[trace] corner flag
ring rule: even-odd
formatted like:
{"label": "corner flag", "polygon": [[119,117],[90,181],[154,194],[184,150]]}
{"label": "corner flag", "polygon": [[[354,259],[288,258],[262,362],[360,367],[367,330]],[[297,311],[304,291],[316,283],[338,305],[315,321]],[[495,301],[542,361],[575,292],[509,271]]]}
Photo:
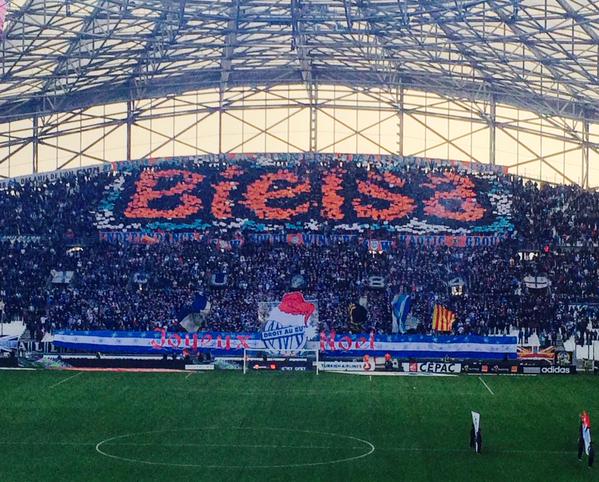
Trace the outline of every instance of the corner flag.
{"label": "corner flag", "polygon": [[471,411],[472,419],[472,424],[470,436],[470,447],[474,449],[476,453],[481,453],[482,447],[482,434],[480,424],[480,414],[477,412]]}
{"label": "corner flag", "polygon": [[587,411],[583,411],[580,417],[581,421],[579,431],[578,459],[582,460],[583,451],[588,457],[588,466],[592,467],[594,460],[594,449],[592,444],[591,433],[591,428],[590,417]]}

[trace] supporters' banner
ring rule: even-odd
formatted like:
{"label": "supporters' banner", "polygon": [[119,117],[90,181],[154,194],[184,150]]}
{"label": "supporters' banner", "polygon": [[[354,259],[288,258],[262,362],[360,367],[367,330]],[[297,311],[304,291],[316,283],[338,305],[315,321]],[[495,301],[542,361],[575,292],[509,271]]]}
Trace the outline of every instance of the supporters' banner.
{"label": "supporters' banner", "polygon": [[526,276],[523,280],[524,285],[531,290],[542,290],[546,289],[551,286],[551,281],[547,277],[543,276]]}
{"label": "supporters' banner", "polygon": [[5,235],[0,237],[0,242],[3,242],[25,244],[39,243],[43,240],[41,236],[22,235]]}
{"label": "supporters' banner", "polygon": [[376,240],[371,239],[363,241],[369,252],[374,253],[381,253],[390,251],[393,244],[391,241],[385,240]]}
{"label": "supporters' banner", "polygon": [[[321,246],[328,246],[343,243],[355,243],[361,241],[357,235],[333,235],[298,233],[289,234],[281,233],[252,233],[229,240],[213,238],[199,232],[123,232],[99,231],[99,240],[107,242],[129,244],[144,244],[148,245],[160,243],[173,244],[184,242],[198,242],[211,243],[224,249],[238,248],[244,244],[246,238],[256,243],[264,243],[273,244],[286,243],[292,245]],[[414,235],[400,235],[394,240],[362,241],[369,250],[373,245],[382,247],[373,251],[379,253],[391,251],[402,246],[437,247],[435,246],[462,247],[494,246],[507,239],[507,235],[497,236],[458,236],[436,235],[432,236]],[[23,243],[40,242],[42,238],[38,236],[0,236],[0,241],[19,242]]]}
{"label": "supporters' banner", "polygon": [[171,232],[119,232],[99,231],[99,240],[113,243],[146,244],[169,243],[171,244],[190,241],[207,241],[208,237],[198,232],[175,233]]}
{"label": "supporters' banner", "polygon": [[[319,341],[307,341],[305,345],[306,349],[318,349],[326,355],[355,357],[367,354],[381,356],[389,353],[396,357],[415,358],[440,358],[449,357],[459,359],[471,358],[478,359],[491,359],[516,358],[516,337],[443,336],[445,337],[403,335],[345,334],[326,334],[321,332]],[[213,355],[227,354],[241,356],[244,349],[269,351],[268,340],[264,340],[261,332],[243,333],[204,332],[196,333],[173,333],[160,329],[150,332],[80,331],[59,330],[54,335],[53,344],[58,347],[82,351],[99,352],[144,353],[167,353],[198,350],[211,351]],[[294,332],[285,336],[295,336]]]}
{"label": "supporters' banner", "polygon": [[55,332],[53,339],[53,344],[58,347],[84,351],[110,353],[178,353],[183,351],[208,350],[216,354],[226,353],[242,355],[244,349],[251,349],[264,350],[265,346],[260,333],[230,333],[214,332],[184,333],[168,332],[163,329],[147,332],[109,331],[82,331],[60,330]]}
{"label": "supporters' banner", "polygon": [[177,317],[181,326],[188,332],[197,332],[200,328],[210,310],[211,305],[206,296],[202,293],[196,293],[194,299],[190,305],[183,305],[180,309]]}
{"label": "supporters' banner", "polygon": [[478,359],[502,359],[506,357],[514,360],[517,355],[517,337],[493,336],[489,337],[473,336],[439,336],[411,335],[339,334],[327,334],[320,332],[320,350],[329,355],[337,355],[358,356],[365,353],[373,355],[382,356],[389,353],[396,357],[409,358],[442,358],[447,357],[459,359],[469,358]]}
{"label": "supporters' banner", "polygon": [[436,331],[445,332],[449,332],[451,331],[456,318],[455,314],[450,310],[442,305],[436,304],[434,307],[432,321],[432,329]]}
{"label": "supporters' banner", "polygon": [[404,294],[396,294],[391,302],[392,312],[392,332],[404,334],[407,331],[406,322],[411,309],[411,296]]}
{"label": "supporters' banner", "polygon": [[349,326],[351,330],[359,332],[364,330],[367,319],[368,313],[367,308],[358,302],[355,302],[350,304],[348,308],[349,322]]}
{"label": "supporters' banner", "polygon": [[[310,165],[290,164],[284,168],[275,167],[272,162],[247,161],[234,163],[214,163],[158,164],[149,169],[119,170],[96,209],[96,224],[100,231],[201,231],[207,228],[240,229],[256,232],[323,231],[364,233],[370,231],[419,236],[451,235],[456,236],[498,236],[513,230],[511,219],[511,195],[506,183],[499,176],[452,171],[405,170],[390,164],[371,165],[351,163],[331,167],[318,163]],[[369,247],[383,250],[389,247],[384,240],[369,240]],[[304,244],[303,236],[293,235],[286,242]]]}
{"label": "supporters' banner", "polygon": [[304,350],[308,341],[317,339],[318,316],[317,302],[305,300],[301,292],[296,291],[285,294],[279,302],[263,302],[258,305],[258,315],[261,325],[261,338],[267,350],[292,353]]}
{"label": "supporters' banner", "polygon": [[18,344],[19,338],[18,336],[11,335],[8,335],[4,336],[0,336],[0,352],[5,351],[11,351],[16,350]]}
{"label": "supporters' banner", "polygon": [[556,355],[556,351],[554,345],[543,349],[535,350],[529,347],[523,346],[518,346],[518,358],[528,360],[546,360],[553,361]]}

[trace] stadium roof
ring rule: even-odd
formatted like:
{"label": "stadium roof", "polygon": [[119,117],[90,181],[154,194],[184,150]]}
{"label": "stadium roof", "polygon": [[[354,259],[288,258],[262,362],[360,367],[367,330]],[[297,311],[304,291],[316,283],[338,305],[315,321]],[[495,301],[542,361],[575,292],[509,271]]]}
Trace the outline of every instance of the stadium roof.
{"label": "stadium roof", "polygon": [[599,1],[591,0],[124,0],[12,0],[5,27],[0,82],[0,121],[34,114],[61,111],[138,98],[158,97],[206,88],[304,83],[312,93],[314,85],[329,84],[392,88],[402,86],[461,98],[490,99],[543,113],[593,120],[599,119]]}

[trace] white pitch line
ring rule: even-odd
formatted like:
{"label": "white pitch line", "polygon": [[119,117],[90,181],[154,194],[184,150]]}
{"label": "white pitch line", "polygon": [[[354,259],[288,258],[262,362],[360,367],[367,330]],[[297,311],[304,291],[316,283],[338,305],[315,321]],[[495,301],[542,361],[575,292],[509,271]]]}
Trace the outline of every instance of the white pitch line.
{"label": "white pitch line", "polygon": [[55,388],[63,383],[68,381],[76,377],[81,375],[84,372],[77,372],[77,373],[64,379],[63,379],[56,383],[50,386],[49,389]]}
{"label": "white pitch line", "polygon": [[[300,463],[267,465],[222,465],[188,464],[159,462],[150,460],[136,459],[124,457],[109,453],[100,448],[105,445],[110,445],[118,447],[119,443],[113,443],[115,441],[142,435],[168,433],[176,430],[163,430],[134,433],[120,435],[103,440],[97,443],[95,450],[102,455],[114,459],[129,462],[158,466],[185,467],[200,467],[204,469],[254,469],[277,468],[302,467],[311,467],[325,465],[330,465],[355,461],[367,457],[375,452],[375,447],[371,442],[354,436],[316,431],[296,429],[288,429],[269,427],[264,427],[257,429],[250,427],[240,427],[234,430],[268,430],[278,432],[289,432],[306,433],[316,435],[323,435],[340,438],[363,444],[368,450],[361,454],[354,456],[325,461]],[[192,431],[203,430],[200,428],[193,429],[180,429],[176,431]],[[208,430],[214,430],[214,428],[208,428]]]}
{"label": "white pitch line", "polygon": [[185,379],[187,379],[196,372],[191,371],[190,373],[186,375]]}
{"label": "white pitch line", "polygon": [[493,396],[495,395],[491,388],[488,385],[482,378],[480,375],[478,378],[486,388]]}

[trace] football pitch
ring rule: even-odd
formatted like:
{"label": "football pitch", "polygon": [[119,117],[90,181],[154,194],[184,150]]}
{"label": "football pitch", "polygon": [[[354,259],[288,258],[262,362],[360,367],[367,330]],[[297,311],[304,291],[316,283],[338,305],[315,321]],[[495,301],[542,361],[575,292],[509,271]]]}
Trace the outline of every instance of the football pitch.
{"label": "football pitch", "polygon": [[[599,465],[590,469],[576,458],[579,413],[586,408],[599,424],[599,378],[592,376],[546,376],[374,377],[340,374],[211,372],[197,373],[111,373],[56,371],[4,371],[0,373],[0,481],[162,481],[360,481],[496,481],[517,480],[560,481],[599,480]],[[470,410],[481,412],[484,453],[478,456],[469,449]]]}

